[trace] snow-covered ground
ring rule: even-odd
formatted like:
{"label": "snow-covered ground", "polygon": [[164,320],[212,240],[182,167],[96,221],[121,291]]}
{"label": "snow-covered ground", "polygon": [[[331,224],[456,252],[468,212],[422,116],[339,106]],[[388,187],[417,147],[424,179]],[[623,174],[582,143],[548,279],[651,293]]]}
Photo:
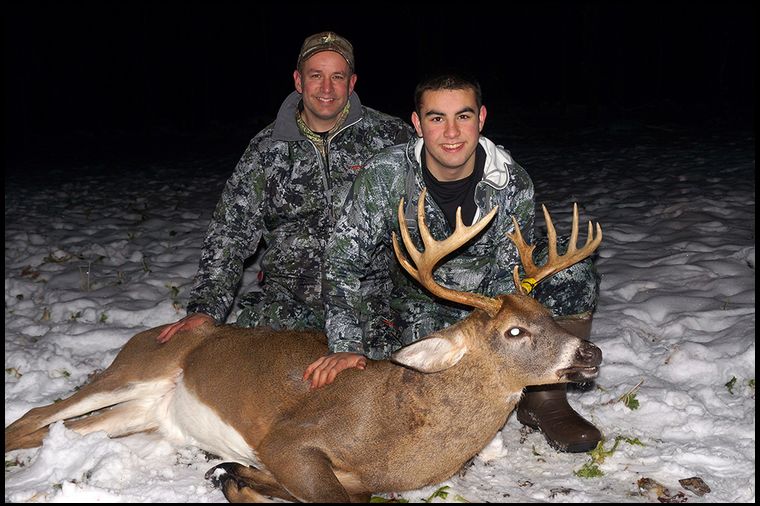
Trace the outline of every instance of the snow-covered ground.
{"label": "snow-covered ground", "polygon": [[[755,240],[754,135],[750,132],[702,133],[639,128],[632,130],[578,132],[574,137],[542,142],[515,136],[508,150],[535,178],[537,202],[547,204],[560,231],[568,229],[572,201],[582,204],[582,218],[600,221],[605,233],[597,265],[604,279],[592,339],[605,353],[600,376],[591,389],[570,391],[571,403],[605,432],[608,455],[560,454],[550,448],[540,433],[526,433],[512,416],[494,442],[456,476],[438,486],[399,494],[412,502],[430,498],[440,486],[449,486],[431,502],[754,502],[755,496]],[[44,177],[16,173],[5,181],[5,420],[6,426],[30,409],[69,395],[94,372],[105,368],[132,334],[182,317],[207,223],[223,186],[244,146],[224,159],[199,159],[178,163],[113,163],[53,171]],[[56,424],[41,448],[6,453],[5,500],[15,502],[224,502],[223,494],[202,476],[213,464],[199,448],[175,448],[149,434],[110,440],[100,432],[83,437]],[[702,496],[683,487],[678,480],[700,477],[712,491]],[[256,280],[252,269],[243,282],[250,287]]]}

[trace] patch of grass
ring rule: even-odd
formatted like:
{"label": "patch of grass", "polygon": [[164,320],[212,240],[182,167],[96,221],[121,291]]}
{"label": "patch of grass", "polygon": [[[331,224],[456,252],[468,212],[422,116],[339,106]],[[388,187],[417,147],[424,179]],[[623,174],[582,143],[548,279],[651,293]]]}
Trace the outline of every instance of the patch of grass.
{"label": "patch of grass", "polygon": [[575,475],[582,478],[594,478],[603,476],[604,472],[599,467],[606,459],[614,454],[621,442],[625,442],[631,445],[645,446],[638,438],[631,438],[624,436],[616,436],[612,446],[608,451],[604,447],[605,439],[601,440],[593,450],[587,452],[591,460],[584,464],[581,469],[574,471]]}
{"label": "patch of grass", "polygon": [[588,462],[582,466],[582,468],[574,472],[575,475],[582,478],[595,478],[600,477],[604,475],[603,471],[601,471],[598,465],[592,462]]}

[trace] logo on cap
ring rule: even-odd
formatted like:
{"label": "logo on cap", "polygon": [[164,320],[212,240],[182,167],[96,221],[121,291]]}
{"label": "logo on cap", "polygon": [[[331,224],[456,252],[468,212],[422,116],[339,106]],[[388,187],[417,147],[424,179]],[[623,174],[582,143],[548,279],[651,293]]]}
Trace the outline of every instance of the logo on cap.
{"label": "logo on cap", "polygon": [[315,34],[306,38],[302,46],[297,63],[297,68],[301,69],[304,62],[310,57],[319,52],[326,51],[334,51],[341,55],[348,63],[351,69],[354,70],[354,61],[353,46],[348,40],[333,32],[328,31]]}

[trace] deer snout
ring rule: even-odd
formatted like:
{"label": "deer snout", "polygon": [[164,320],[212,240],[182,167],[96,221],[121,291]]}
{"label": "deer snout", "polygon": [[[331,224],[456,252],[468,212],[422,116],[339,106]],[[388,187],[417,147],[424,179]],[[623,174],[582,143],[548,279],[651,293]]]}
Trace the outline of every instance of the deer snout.
{"label": "deer snout", "polygon": [[595,367],[600,365],[602,360],[602,351],[596,346],[590,342],[584,340],[576,353],[576,360],[580,363]]}
{"label": "deer snout", "polygon": [[565,368],[558,371],[559,376],[569,382],[584,383],[597,377],[599,371],[598,367],[601,363],[602,359],[602,353],[600,349],[590,342],[584,340],[576,350],[572,367]]}

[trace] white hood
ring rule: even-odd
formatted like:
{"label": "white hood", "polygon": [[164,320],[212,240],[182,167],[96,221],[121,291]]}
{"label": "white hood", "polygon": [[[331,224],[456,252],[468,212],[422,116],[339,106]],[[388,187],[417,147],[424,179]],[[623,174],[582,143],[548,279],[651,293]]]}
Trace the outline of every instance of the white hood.
{"label": "white hood", "polygon": [[[507,185],[510,175],[508,167],[514,163],[509,153],[500,146],[495,144],[484,136],[480,136],[479,143],[484,149],[486,154],[486,160],[484,170],[483,180],[498,190],[502,189]],[[418,138],[414,147],[414,153],[417,163],[421,165],[421,155],[425,141],[421,138]]]}

